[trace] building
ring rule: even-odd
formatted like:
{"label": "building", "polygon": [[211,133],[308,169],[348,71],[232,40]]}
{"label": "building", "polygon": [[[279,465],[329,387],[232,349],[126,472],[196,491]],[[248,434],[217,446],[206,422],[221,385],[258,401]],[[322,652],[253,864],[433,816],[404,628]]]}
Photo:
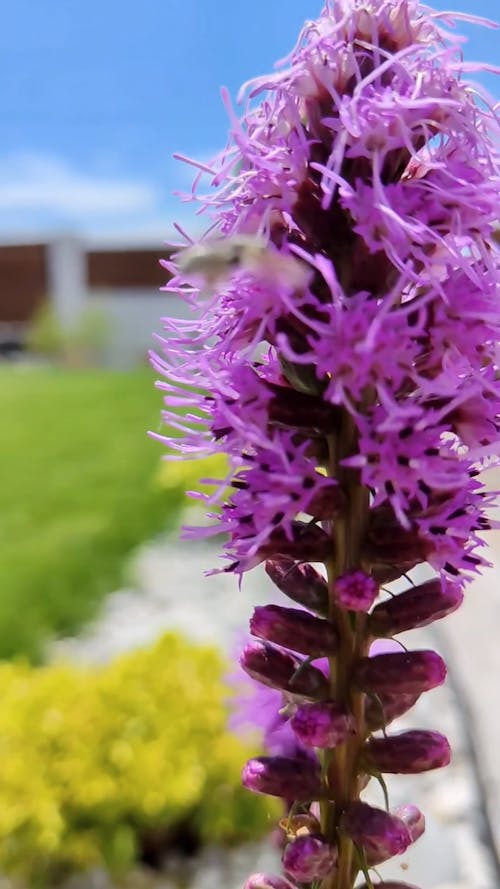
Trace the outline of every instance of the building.
{"label": "building", "polygon": [[169,253],[165,247],[139,247],[91,245],[74,236],[65,235],[46,243],[0,244],[0,350],[5,354],[23,348],[30,325],[43,305],[50,301],[57,319],[63,330],[69,330],[76,325],[83,309],[92,308],[102,315],[107,331],[105,354],[106,363],[116,366],[126,366],[140,359],[152,345],[152,330],[161,330],[160,317],[167,314],[181,317],[187,309],[175,296],[160,291],[167,278],[167,273],[158,262]]}

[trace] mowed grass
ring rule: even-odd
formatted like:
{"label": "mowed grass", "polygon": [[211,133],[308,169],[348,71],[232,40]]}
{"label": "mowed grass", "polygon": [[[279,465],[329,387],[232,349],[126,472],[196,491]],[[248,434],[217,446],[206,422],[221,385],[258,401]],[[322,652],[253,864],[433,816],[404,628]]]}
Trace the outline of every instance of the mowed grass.
{"label": "mowed grass", "polygon": [[156,480],[162,446],[146,437],[147,429],[159,429],[160,393],[153,388],[154,376],[146,369],[124,373],[105,371],[66,371],[42,368],[0,368],[0,399],[3,429],[0,438],[1,511],[0,516],[0,658],[23,653],[35,661],[41,657],[48,638],[74,632],[95,613],[97,604],[122,581],[126,558],[136,545],[176,523],[185,497],[180,486],[163,489]]}

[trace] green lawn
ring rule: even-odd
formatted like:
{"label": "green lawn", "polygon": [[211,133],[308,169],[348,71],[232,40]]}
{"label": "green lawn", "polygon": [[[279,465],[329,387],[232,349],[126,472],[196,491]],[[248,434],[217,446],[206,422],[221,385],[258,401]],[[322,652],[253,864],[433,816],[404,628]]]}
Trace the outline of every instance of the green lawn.
{"label": "green lawn", "polygon": [[153,374],[146,369],[125,373],[105,371],[68,371],[40,368],[1,368],[0,379],[3,430],[0,440],[1,491],[0,546],[0,657],[10,657],[21,652],[36,660],[42,655],[44,642],[52,636],[73,632],[95,613],[97,603],[120,583],[126,556],[137,544],[177,522],[183,496],[180,487],[161,488],[155,479],[162,447],[146,437],[147,428],[158,428],[161,396],[153,387]]}

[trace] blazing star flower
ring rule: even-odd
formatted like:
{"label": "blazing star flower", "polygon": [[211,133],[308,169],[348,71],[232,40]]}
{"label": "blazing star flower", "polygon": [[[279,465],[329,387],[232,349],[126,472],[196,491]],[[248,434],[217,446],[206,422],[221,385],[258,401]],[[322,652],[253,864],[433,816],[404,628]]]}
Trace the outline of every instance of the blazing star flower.
{"label": "blazing star flower", "polygon": [[[156,435],[178,458],[225,452],[229,465],[227,477],[215,481],[213,494],[196,495],[213,508],[213,527],[186,531],[191,538],[224,532],[226,567],[240,578],[261,561],[279,589],[304,610],[274,606],[257,610],[250,627],[257,639],[246,647],[240,662],[248,675],[268,689],[276,725],[287,733],[287,744],[246,765],[243,783],[252,790],[295,798],[302,816],[320,818],[314,830],[292,837],[284,858],[286,877],[254,874],[247,886],[328,885],[328,889],[350,889],[372,865],[404,850],[424,829],[423,815],[409,806],[404,817],[370,808],[359,796],[374,771],[419,771],[446,764],[450,751],[443,735],[415,730],[402,735],[371,737],[446,677],[445,662],[433,651],[374,653],[372,643],[444,617],[461,604],[465,584],[484,566],[482,533],[493,525],[487,513],[498,492],[485,492],[481,472],[500,463],[500,258],[497,235],[500,162],[496,149],[500,125],[493,104],[469,80],[451,13],[437,13],[413,0],[328,0],[318,20],[306,23],[295,48],[276,73],[249,82],[239,96],[245,108],[238,119],[224,93],[232,124],[228,147],[211,165],[201,164],[192,196],[211,220],[206,236],[164,262],[170,279],[165,289],[184,298],[195,317],[184,321],[168,319],[151,360],[163,379],[165,435]],[[435,580],[387,599],[382,585],[399,579],[425,561],[435,570]],[[207,173],[211,188],[200,196],[197,185]],[[325,670],[309,661],[327,654]],[[291,710],[278,715],[284,696]]]}

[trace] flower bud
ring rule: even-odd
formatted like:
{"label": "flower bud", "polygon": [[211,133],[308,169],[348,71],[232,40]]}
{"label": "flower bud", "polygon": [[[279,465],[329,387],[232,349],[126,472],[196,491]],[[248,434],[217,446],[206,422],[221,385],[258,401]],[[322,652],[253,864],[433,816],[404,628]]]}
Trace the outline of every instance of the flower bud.
{"label": "flower bud", "polygon": [[417,694],[407,694],[391,695],[381,694],[367,696],[365,703],[365,720],[368,728],[372,731],[383,728],[391,723],[395,719],[401,716],[410,710],[415,704],[421,695]]}
{"label": "flower bud", "polygon": [[368,627],[374,636],[391,636],[415,628],[425,626],[450,614],[460,606],[463,600],[463,594],[458,585],[449,582],[443,587],[440,580],[431,580],[421,585],[407,590],[375,607],[368,620]]}
{"label": "flower bud", "polygon": [[319,821],[311,811],[306,813],[290,814],[279,820],[279,827],[285,832],[287,840],[292,840],[299,836],[315,834],[320,834],[321,830],[321,826]]}
{"label": "flower bud", "polygon": [[402,819],[383,810],[375,808],[363,802],[355,801],[347,806],[342,819],[342,828],[356,844],[362,847],[370,860],[383,861],[395,855],[404,853],[411,843],[411,834]]}
{"label": "flower bud", "polygon": [[243,889],[293,889],[292,885],[289,881],[282,877],[263,873],[257,873],[250,876],[245,883]]}
{"label": "flower bud", "polygon": [[[416,806],[410,804],[397,807],[392,814],[403,821],[409,831],[411,845],[425,832],[425,817]],[[387,854],[387,849],[381,850],[366,851],[366,860],[368,867],[375,867],[383,863],[390,858],[393,854]]]}
{"label": "flower bud", "polygon": [[354,570],[348,572],[341,576],[335,581],[334,590],[336,601],[341,607],[352,611],[361,612],[365,612],[370,609],[378,594],[379,590],[378,585],[373,577],[360,570]]}
{"label": "flower bud", "polygon": [[267,541],[260,546],[257,555],[260,561],[270,558],[281,557],[288,557],[295,560],[325,562],[332,557],[332,539],[324,530],[317,525],[296,520],[291,523],[291,536],[282,528],[274,528]]}
{"label": "flower bud", "polygon": [[256,607],[250,621],[250,631],[253,635],[272,643],[280,645],[311,657],[318,657],[330,655],[336,651],[338,635],[335,626],[330,622],[324,619],[316,617],[303,610],[282,607],[277,605],[270,605]]}
{"label": "flower bud", "polygon": [[283,386],[276,384],[268,383],[267,388],[273,394],[268,406],[269,422],[274,425],[301,430],[306,432],[328,434],[334,432],[339,428],[340,410],[337,406],[331,405],[322,398],[314,395],[301,392],[290,386]]}
{"label": "flower bud", "polygon": [[381,654],[371,657],[362,658],[354,664],[352,675],[354,683],[361,691],[377,694],[418,694],[436,687],[444,682],[446,675],[446,666],[442,658],[435,652],[431,650]]}
{"label": "flower bud", "polygon": [[254,679],[269,687],[278,689],[300,697],[313,698],[327,697],[329,693],[329,687],[328,680],[321,671],[300,659],[278,649],[271,645],[261,642],[253,642],[245,646],[240,659],[240,663],[243,670]]}
{"label": "flower bud", "polygon": [[291,599],[307,608],[320,614],[326,614],[328,610],[328,586],[326,580],[310,565],[306,563],[302,564],[296,563],[290,559],[268,560],[265,566],[268,575],[279,590]]}
{"label": "flower bud", "polygon": [[242,771],[242,782],[244,787],[256,793],[260,793],[300,802],[307,802],[324,796],[324,789],[321,782],[321,775],[319,765],[312,762],[308,759],[298,759],[280,756],[270,757],[261,756],[249,760]]}
{"label": "flower bud", "polygon": [[332,748],[343,742],[349,736],[355,732],[355,721],[353,717],[342,709],[336,702],[328,701],[315,703],[299,705],[291,721],[291,725],[299,741],[307,747],[326,748]]}
{"label": "flower bud", "polygon": [[408,804],[397,807],[394,811],[395,815],[403,820],[409,831],[412,843],[415,843],[423,834],[425,830],[425,817],[416,805],[409,804]]}
{"label": "flower bud", "polygon": [[327,521],[334,518],[340,514],[345,505],[345,496],[341,488],[336,481],[330,480],[330,482],[322,486],[320,490],[313,494],[307,506],[306,512],[317,520],[323,521]]}
{"label": "flower bud", "polygon": [[328,844],[321,835],[311,835],[307,836],[300,836],[287,845],[283,854],[283,865],[285,872],[301,883],[308,883],[314,880],[321,879],[330,874],[336,865],[338,854],[336,848]]}
{"label": "flower bud", "polygon": [[[409,884],[405,882],[395,881],[385,881],[376,883],[376,889],[420,889],[413,884]],[[368,884],[364,883],[357,889],[369,889]]]}
{"label": "flower bud", "polygon": [[450,763],[451,754],[449,742],[443,735],[437,732],[422,730],[411,730],[380,738],[371,738],[365,745],[362,758],[367,767],[383,773],[404,774],[414,774],[446,766]]}

